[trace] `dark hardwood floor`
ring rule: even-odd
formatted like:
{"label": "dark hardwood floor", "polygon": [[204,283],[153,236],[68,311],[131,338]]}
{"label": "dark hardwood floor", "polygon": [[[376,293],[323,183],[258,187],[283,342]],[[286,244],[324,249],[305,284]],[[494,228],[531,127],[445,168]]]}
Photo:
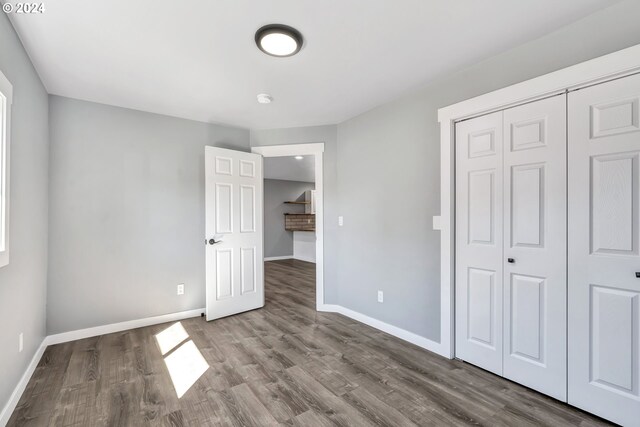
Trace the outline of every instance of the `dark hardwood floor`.
{"label": "dark hardwood floor", "polygon": [[[199,317],[180,322],[210,367],[182,397],[178,398],[155,336],[174,323],[158,325],[52,346],[47,349],[9,422],[9,426],[141,426],[145,425],[190,426],[221,425],[250,426],[277,425],[315,426],[416,425],[587,426],[606,425],[602,420],[462,362],[448,360],[338,314],[315,312],[314,265],[299,261],[287,260],[266,263],[266,306],[261,309],[208,323]],[[182,347],[177,346],[165,356],[171,356]]]}

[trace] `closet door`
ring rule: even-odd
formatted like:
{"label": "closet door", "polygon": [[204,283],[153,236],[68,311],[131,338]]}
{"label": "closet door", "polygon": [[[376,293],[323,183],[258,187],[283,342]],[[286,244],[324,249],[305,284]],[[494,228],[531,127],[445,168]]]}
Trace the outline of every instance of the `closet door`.
{"label": "closet door", "polygon": [[566,223],[567,219],[566,164],[566,97],[562,95],[509,109],[504,111],[504,259],[504,345],[503,376],[566,402]]}
{"label": "closet door", "polygon": [[626,426],[640,426],[640,190],[640,74],[572,92],[569,96],[569,344],[569,403]]}
{"label": "closet door", "polygon": [[472,363],[502,376],[502,324],[503,230],[502,207],[502,111],[465,121],[456,125],[456,323],[456,357]]}

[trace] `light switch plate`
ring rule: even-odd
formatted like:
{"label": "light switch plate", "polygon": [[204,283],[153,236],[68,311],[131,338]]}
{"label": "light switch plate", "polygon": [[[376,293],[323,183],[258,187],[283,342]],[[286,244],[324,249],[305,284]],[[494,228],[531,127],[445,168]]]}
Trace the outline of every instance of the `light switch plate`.
{"label": "light switch plate", "polygon": [[344,221],[343,220],[343,216],[339,216],[338,219],[338,224],[339,226],[343,226]]}
{"label": "light switch plate", "polygon": [[441,230],[441,216],[433,216],[433,230]]}

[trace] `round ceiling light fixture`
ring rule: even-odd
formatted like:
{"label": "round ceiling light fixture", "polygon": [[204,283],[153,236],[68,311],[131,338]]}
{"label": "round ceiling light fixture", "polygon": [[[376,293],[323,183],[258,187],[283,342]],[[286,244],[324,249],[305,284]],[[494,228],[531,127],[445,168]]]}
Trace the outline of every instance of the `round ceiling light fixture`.
{"label": "round ceiling light fixture", "polygon": [[269,55],[279,57],[285,57],[292,56],[299,52],[303,43],[303,39],[301,33],[292,27],[280,24],[270,24],[259,28],[255,35],[255,42],[260,50]]}
{"label": "round ceiling light fixture", "polygon": [[294,159],[299,160],[303,160],[304,157],[300,155],[298,155],[294,157],[296,158]]}
{"label": "round ceiling light fixture", "polygon": [[271,95],[264,93],[262,93],[257,95],[257,99],[258,103],[263,104],[268,104],[272,102],[273,101],[273,97]]}

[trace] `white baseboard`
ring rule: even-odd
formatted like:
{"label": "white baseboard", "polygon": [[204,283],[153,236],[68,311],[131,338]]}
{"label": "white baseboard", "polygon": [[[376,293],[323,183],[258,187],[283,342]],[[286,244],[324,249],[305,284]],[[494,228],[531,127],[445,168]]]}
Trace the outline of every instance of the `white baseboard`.
{"label": "white baseboard", "polygon": [[[47,346],[106,334],[158,324],[200,316],[205,309],[198,309],[128,321],[79,330],[47,336],[39,347],[7,403],[0,413],[0,425],[6,425],[22,395]],[[338,305],[324,304],[317,307],[318,311],[339,313],[353,319],[423,348],[446,357],[446,353],[441,349],[441,344],[400,328]]]}
{"label": "white baseboard", "polygon": [[139,319],[117,323],[95,327],[51,335],[45,338],[46,344],[52,345],[101,335],[143,327],[163,323],[181,320],[200,316],[205,310],[204,308],[198,309]]}
{"label": "white baseboard", "polygon": [[37,350],[34,355],[11,395],[8,401],[0,413],[0,426],[6,426],[21,397],[27,386],[29,381],[37,366],[47,346],[45,338]]}
{"label": "white baseboard", "polygon": [[441,344],[411,332],[368,316],[339,305],[326,304],[317,307],[318,311],[338,313],[353,319],[406,341],[432,352],[448,358],[448,352],[444,351]]}
{"label": "white baseboard", "polygon": [[197,309],[128,321],[95,327],[51,335],[45,337],[13,392],[9,400],[0,413],[0,426],[5,426],[8,422],[43,354],[47,346],[106,334],[169,322],[200,316],[205,310],[205,308]]}
{"label": "white baseboard", "polygon": [[270,257],[266,257],[265,256],[264,261],[272,261],[289,259],[293,259],[293,255],[290,255],[286,256],[282,256]]}
{"label": "white baseboard", "polygon": [[316,260],[311,258],[301,257],[303,256],[294,256],[293,258],[297,260],[299,260],[316,264]]}

